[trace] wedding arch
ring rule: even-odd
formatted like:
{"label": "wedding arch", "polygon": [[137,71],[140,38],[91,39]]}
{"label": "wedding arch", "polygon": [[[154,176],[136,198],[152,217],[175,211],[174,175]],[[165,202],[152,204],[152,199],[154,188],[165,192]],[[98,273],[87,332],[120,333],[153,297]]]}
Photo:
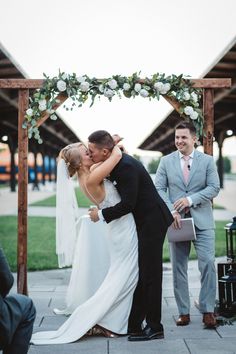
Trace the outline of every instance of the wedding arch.
{"label": "wedding arch", "polygon": [[[184,119],[192,119],[197,129],[198,135],[203,134],[203,140],[204,152],[213,155],[214,117],[214,88],[231,88],[231,79],[188,79],[180,75],[165,76],[165,74],[155,74],[150,78],[141,78],[135,73],[128,77],[115,75],[107,79],[90,78],[86,75],[78,77],[74,74],[70,75],[60,72],[58,77],[51,78],[45,76],[45,80],[37,79],[0,79],[0,89],[18,90],[18,236],[17,259],[17,289],[19,293],[27,294],[27,238],[28,164],[28,138],[34,137],[42,144],[38,128],[49,118],[56,119],[55,110],[64,103],[67,98],[71,97],[73,102],[71,109],[76,105],[81,106],[90,96],[92,105],[97,97],[103,95],[111,100],[114,95],[123,95],[129,98],[139,95],[145,98],[158,99],[162,95]],[[31,97],[29,93],[32,89],[36,90]]]}

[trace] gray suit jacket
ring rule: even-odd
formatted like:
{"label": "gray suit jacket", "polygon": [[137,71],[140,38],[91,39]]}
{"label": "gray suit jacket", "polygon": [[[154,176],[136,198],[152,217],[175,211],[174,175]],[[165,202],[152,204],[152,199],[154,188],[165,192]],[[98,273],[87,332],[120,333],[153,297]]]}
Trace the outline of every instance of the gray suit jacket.
{"label": "gray suit jacket", "polygon": [[187,185],[185,184],[179,158],[179,152],[176,151],[166,156],[162,157],[156,173],[155,181],[155,185],[160,195],[167,205],[171,212],[174,210],[173,204],[177,199],[188,196],[191,197],[193,204],[190,210],[191,216],[193,217],[195,225],[199,230],[210,229],[215,227],[212,210],[212,204],[211,200],[219,194],[220,186],[219,179],[215,164],[212,156],[200,152],[195,149],[189,176],[189,179]]}

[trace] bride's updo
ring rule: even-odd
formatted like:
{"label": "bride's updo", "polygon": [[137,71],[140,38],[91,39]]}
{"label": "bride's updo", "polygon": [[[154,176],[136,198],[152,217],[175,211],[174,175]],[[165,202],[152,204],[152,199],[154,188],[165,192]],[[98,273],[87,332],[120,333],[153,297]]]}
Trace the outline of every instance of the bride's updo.
{"label": "bride's updo", "polygon": [[65,159],[64,160],[67,166],[68,172],[70,177],[74,176],[75,173],[78,172],[79,169],[81,165],[81,158],[80,154],[79,147],[85,145],[82,143],[75,143],[68,145],[61,150],[59,156],[59,158]]}

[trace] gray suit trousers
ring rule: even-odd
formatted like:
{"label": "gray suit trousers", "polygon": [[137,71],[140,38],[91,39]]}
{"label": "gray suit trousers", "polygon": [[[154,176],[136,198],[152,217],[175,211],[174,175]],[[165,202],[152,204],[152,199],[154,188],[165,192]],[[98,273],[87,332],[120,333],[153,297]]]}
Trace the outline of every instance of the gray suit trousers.
{"label": "gray suit trousers", "polygon": [[[199,295],[199,308],[202,313],[209,312],[214,312],[216,292],[216,272],[214,263],[215,257],[215,233],[213,229],[203,230],[196,229],[196,239],[193,243],[197,254],[198,262],[198,266],[201,276],[201,289]],[[173,272],[173,277],[174,293],[178,309],[180,315],[190,314],[190,300],[188,282],[188,277],[187,273],[188,269],[188,260],[191,247],[191,241],[185,242],[174,242],[170,243],[170,249]]]}

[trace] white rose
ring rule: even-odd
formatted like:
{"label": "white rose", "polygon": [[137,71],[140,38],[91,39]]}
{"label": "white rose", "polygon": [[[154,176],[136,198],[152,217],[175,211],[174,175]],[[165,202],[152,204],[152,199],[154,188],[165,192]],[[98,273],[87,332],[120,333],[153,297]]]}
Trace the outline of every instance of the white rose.
{"label": "white rose", "polygon": [[27,108],[26,114],[31,117],[33,115],[33,111],[30,107],[28,110]]}
{"label": "white rose", "polygon": [[138,92],[140,91],[142,87],[140,83],[136,83],[134,87],[134,89],[137,93]]}
{"label": "white rose", "polygon": [[65,81],[61,80],[60,79],[57,83],[57,87],[58,91],[62,92],[66,90],[67,85],[66,85]]}
{"label": "white rose", "polygon": [[162,90],[164,85],[162,82],[157,82],[154,84],[154,88],[158,91]]}
{"label": "white rose", "polygon": [[57,120],[57,115],[56,114],[52,114],[50,117],[51,120]]}
{"label": "white rose", "polygon": [[60,99],[56,99],[55,102],[59,104],[61,102]]}
{"label": "white rose", "polygon": [[189,106],[186,106],[184,109],[184,113],[188,116],[190,116],[190,114],[192,114],[194,112],[193,107]]}
{"label": "white rose", "polygon": [[39,110],[42,111],[46,110],[47,106],[46,108],[46,105],[39,105]]}
{"label": "white rose", "polygon": [[196,103],[198,102],[198,97],[196,93],[194,92],[192,92],[191,95],[192,100]]}
{"label": "white rose", "polygon": [[46,110],[47,108],[46,103],[47,105],[47,101],[44,99],[38,101],[39,106],[39,110],[42,111]]}
{"label": "white rose", "polygon": [[164,87],[167,93],[171,88],[171,87],[170,83],[166,83],[165,82]]}
{"label": "white rose", "polygon": [[87,92],[89,90],[89,86],[90,86],[89,82],[85,81],[81,83],[80,86],[80,90],[83,92]]}
{"label": "white rose", "polygon": [[114,90],[117,86],[118,85],[116,80],[114,79],[113,79],[109,81],[108,84],[110,88]]}
{"label": "white rose", "polygon": [[86,77],[84,76],[81,76],[77,77],[78,82],[81,83],[85,81],[86,79]]}
{"label": "white rose", "polygon": [[190,118],[193,120],[196,120],[198,117],[198,113],[195,111],[194,111],[190,114]]}
{"label": "white rose", "polygon": [[38,102],[39,105],[44,106],[46,105],[47,101],[44,99],[40,100]]}
{"label": "white rose", "polygon": [[108,98],[109,98],[113,97],[115,93],[114,92],[113,90],[106,88],[104,91],[104,96]]}
{"label": "white rose", "polygon": [[63,73],[62,76],[61,76],[63,80],[64,80],[68,79],[69,75],[67,73]]}
{"label": "white rose", "polygon": [[148,97],[149,94],[147,90],[145,89],[141,89],[140,92],[139,92],[142,97]]}
{"label": "white rose", "polygon": [[190,99],[190,94],[188,92],[184,92],[183,98],[185,99],[183,100],[187,100],[186,101]]}
{"label": "white rose", "polygon": [[100,84],[98,90],[99,88],[99,90],[102,94],[104,91],[104,86],[101,84]]}
{"label": "white rose", "polygon": [[131,87],[129,83],[124,83],[123,88],[125,91],[128,91]]}

